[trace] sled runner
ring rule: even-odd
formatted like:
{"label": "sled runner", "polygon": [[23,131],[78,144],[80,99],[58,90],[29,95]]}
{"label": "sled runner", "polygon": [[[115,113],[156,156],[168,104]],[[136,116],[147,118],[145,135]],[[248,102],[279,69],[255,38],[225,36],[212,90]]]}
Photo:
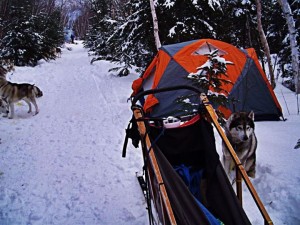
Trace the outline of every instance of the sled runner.
{"label": "sled runner", "polygon": [[[149,224],[208,225],[224,224],[229,225],[244,225],[251,224],[242,206],[242,179],[244,180],[262,215],[265,224],[273,224],[249,179],[244,169],[231,146],[217,120],[217,115],[205,96],[195,87],[183,85],[165,88],[157,88],[139,92],[132,99],[132,105],[133,117],[126,131],[126,137],[123,150],[123,157],[125,157],[128,138],[132,138],[132,143],[136,148],[141,143],[142,152],[144,163],[144,171],[143,176],[137,176],[146,199],[149,216]],[[149,113],[145,113],[143,106],[144,96],[157,95],[162,99],[170,94],[177,95],[183,91],[196,93],[199,97],[199,106],[197,111],[188,115],[184,112],[173,113],[174,117],[159,116],[157,110],[154,117]],[[213,124],[230,151],[237,168],[237,194],[233,189],[222,166],[216,149],[213,128]]]}

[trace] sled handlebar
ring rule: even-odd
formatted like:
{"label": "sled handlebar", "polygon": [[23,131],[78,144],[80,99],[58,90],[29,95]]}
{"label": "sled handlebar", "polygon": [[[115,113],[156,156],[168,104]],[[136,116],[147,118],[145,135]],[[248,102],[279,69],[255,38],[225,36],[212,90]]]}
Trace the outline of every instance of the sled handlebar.
{"label": "sled handlebar", "polygon": [[192,86],[184,85],[177,85],[179,86],[174,86],[163,88],[152,89],[140,92],[135,96],[134,96],[132,100],[132,104],[133,106],[137,104],[135,103],[142,97],[146,95],[158,93],[172,91],[183,89],[191,90],[192,91],[198,94],[200,94],[202,93],[199,89]]}

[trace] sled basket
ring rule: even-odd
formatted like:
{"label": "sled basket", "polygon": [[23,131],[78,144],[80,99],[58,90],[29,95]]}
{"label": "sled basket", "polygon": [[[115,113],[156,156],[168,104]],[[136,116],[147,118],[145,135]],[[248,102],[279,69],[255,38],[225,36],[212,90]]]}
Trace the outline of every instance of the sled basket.
{"label": "sled basket", "polygon": [[[216,150],[215,141],[211,117],[199,98],[199,111],[188,116],[176,116],[174,121],[168,121],[170,118],[151,117],[151,113],[146,114],[142,106],[136,102],[143,102],[142,98],[148,95],[166,92],[175,92],[179,89],[186,89],[200,95],[199,89],[189,86],[178,86],[174,87],[144,91],[137,94],[132,100],[132,104],[133,118],[131,122],[135,124],[128,133],[134,133],[132,129],[136,129],[139,135],[144,162],[144,173],[143,177],[139,177],[140,184],[146,198],[149,212],[149,224],[210,225],[224,224],[229,225],[244,225],[251,224],[242,206],[241,202],[237,196],[231,185],[220,161],[219,156]],[[265,218],[265,224],[272,224],[267,215]],[[172,123],[177,123],[173,126],[166,126]],[[135,136],[134,144],[137,141]],[[124,149],[123,150],[123,156],[125,156]]]}

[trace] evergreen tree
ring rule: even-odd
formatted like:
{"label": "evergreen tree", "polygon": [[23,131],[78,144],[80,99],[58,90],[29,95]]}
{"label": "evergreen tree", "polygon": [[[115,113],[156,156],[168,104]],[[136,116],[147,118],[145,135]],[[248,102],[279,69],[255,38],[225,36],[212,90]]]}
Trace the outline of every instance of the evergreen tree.
{"label": "evergreen tree", "polygon": [[140,0],[131,0],[126,6],[131,13],[124,21],[120,21],[119,26],[110,38],[109,43],[115,51],[112,52],[113,60],[117,61],[120,65],[120,67],[113,68],[120,70],[119,75],[127,75],[129,71],[128,69],[134,66],[141,68],[145,68],[150,60],[152,59],[157,50],[156,49],[153,33],[153,26],[150,7],[150,4],[148,0],[138,1]]}
{"label": "evergreen tree", "polygon": [[169,44],[192,40],[202,38],[216,38],[215,29],[216,24],[214,20],[214,17],[217,12],[221,10],[219,0],[211,1],[204,1],[182,0],[158,0],[157,12],[160,31],[161,40],[162,44]]}
{"label": "evergreen tree", "polygon": [[115,28],[117,21],[112,19],[109,14],[109,0],[94,0],[91,5],[92,16],[90,19],[90,23],[88,31],[84,41],[84,46],[90,50],[96,56],[92,61],[111,59],[111,51],[107,42]]}
{"label": "evergreen tree", "polygon": [[95,16],[91,18],[92,24],[89,30],[89,32],[85,41],[85,46],[89,48],[96,56],[92,61],[93,62],[99,60],[107,59],[120,65],[112,69],[113,70],[119,71],[119,76],[123,76],[128,74],[131,67],[134,66],[145,68],[147,64],[153,56],[156,51],[155,48],[152,30],[152,22],[149,1],[145,0],[141,1],[135,0],[131,0],[125,5],[125,10],[128,12],[129,16],[125,18],[116,18],[119,20],[114,20],[109,17],[109,13],[107,8],[107,4],[102,4],[104,1],[96,1],[92,6]]}
{"label": "evergreen tree", "polygon": [[55,59],[56,57],[54,49],[62,44],[63,44],[64,39],[63,28],[61,25],[60,20],[61,17],[59,9],[55,9],[52,13],[48,14],[44,13],[40,13],[36,16],[33,16],[34,20],[34,30],[38,33],[39,33],[42,38],[41,42],[39,43],[39,47],[40,51],[37,56],[40,59]]}
{"label": "evergreen tree", "polygon": [[[111,61],[117,62],[121,65],[113,69],[120,70],[119,76],[128,74],[128,68],[135,66],[144,69],[157,52],[153,35],[153,26],[151,14],[150,3],[148,0],[129,0],[125,9],[129,16],[125,18],[119,18],[114,24],[115,31],[111,34],[112,28],[104,30],[106,26],[104,22],[109,20],[103,20],[103,15],[95,17],[94,20],[99,22],[93,22],[88,36],[84,45],[97,55],[93,61],[104,59],[106,55],[109,55]],[[203,37],[214,37],[213,27],[214,23],[210,18],[216,10],[220,10],[219,5],[217,0],[204,3],[198,1],[186,0],[184,1],[178,0],[172,1],[158,1],[156,6],[158,19],[159,33],[163,44],[168,44],[196,39]],[[98,12],[105,12],[98,9]]]}
{"label": "evergreen tree", "polygon": [[[214,107],[219,117],[221,123],[223,123],[224,116],[217,108],[220,106],[227,107],[227,104],[229,101],[227,97],[229,93],[224,89],[222,85],[231,84],[233,83],[228,79],[227,70],[227,65],[233,65],[233,63],[229,61],[226,61],[223,57],[219,56],[217,49],[212,51],[207,55],[208,59],[205,63],[197,68],[197,72],[188,74],[187,78],[191,80],[199,90],[205,94],[209,100],[209,101]],[[198,110],[198,109],[194,107],[199,107],[196,105],[190,103],[192,102],[188,99],[195,94],[189,96],[185,96],[178,98],[178,103],[183,104],[183,110],[187,112],[194,112]],[[230,100],[233,101],[233,99]]]}
{"label": "evergreen tree", "polygon": [[30,65],[35,66],[40,59],[50,59],[55,57],[53,49],[62,43],[63,39],[63,35],[61,27],[59,25],[59,19],[60,15],[58,11],[54,11],[53,13],[46,14],[38,11],[34,16],[32,13],[35,1],[30,0],[20,1],[16,0],[11,2],[9,17],[3,21],[3,37],[0,43],[1,48],[0,53],[0,58],[7,61],[8,60],[13,61],[15,65],[20,66]]}
{"label": "evergreen tree", "polygon": [[[240,48],[246,48],[253,47],[255,48],[259,58],[263,61],[262,47],[260,43],[257,28],[256,11],[255,0],[241,1],[231,0],[227,1],[213,0],[202,1],[196,0],[157,0],[155,7],[158,20],[158,25],[160,40],[163,45],[203,38],[215,38],[232,44]],[[117,15],[111,12],[111,8],[116,9],[116,0],[113,6],[110,1],[104,0],[94,0],[92,5],[94,17],[91,18],[89,32],[85,40],[85,45],[95,56],[94,60],[108,59],[119,64],[115,69],[120,71],[120,75],[126,75],[129,67],[136,66],[144,69],[156,53],[155,42],[153,35],[153,24],[151,15],[150,4],[149,0],[128,0],[125,10],[118,8]],[[282,16],[278,16],[278,4],[275,4],[276,0],[269,2],[262,1],[263,11],[263,29],[265,30],[270,46],[271,53],[278,53],[281,48],[282,42],[286,36],[286,29],[280,29],[283,27]]]}
{"label": "evergreen tree", "polygon": [[230,43],[238,47],[243,48],[247,48],[252,47],[256,49],[258,53],[260,48],[259,39],[257,28],[256,17],[256,13],[255,2],[251,0],[247,1],[240,1],[232,0],[230,1],[224,1],[221,3],[222,11],[218,11],[214,19],[217,25],[215,29],[217,39]]}
{"label": "evergreen tree", "polygon": [[5,35],[1,41],[1,45],[0,58],[7,60],[12,60],[15,64],[19,66],[30,65],[35,65],[38,59],[34,56],[38,54],[39,48],[38,43],[42,42],[42,37],[33,30],[34,25],[32,16],[30,15],[31,2],[26,0],[19,5],[13,5],[11,6],[10,19],[3,22],[4,26],[4,31]]}

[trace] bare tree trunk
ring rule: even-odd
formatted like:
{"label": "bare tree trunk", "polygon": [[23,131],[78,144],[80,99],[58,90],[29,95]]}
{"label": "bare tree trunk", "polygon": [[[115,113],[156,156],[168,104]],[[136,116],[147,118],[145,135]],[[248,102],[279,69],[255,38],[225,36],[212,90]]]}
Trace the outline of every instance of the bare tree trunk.
{"label": "bare tree trunk", "polygon": [[250,26],[249,20],[249,16],[247,13],[246,18],[246,26],[249,43],[249,46],[252,47],[253,46],[252,43],[251,31]]}
{"label": "bare tree trunk", "polygon": [[261,4],[260,0],[256,0],[257,14],[258,31],[259,33],[261,42],[263,46],[265,55],[266,55],[268,67],[269,68],[270,80],[272,88],[274,89],[276,85],[275,80],[275,78],[272,64],[271,59],[269,46],[263,29],[261,19],[262,15],[261,14]]}
{"label": "bare tree trunk", "polygon": [[[8,12],[9,4],[9,0],[2,0],[4,1],[0,1],[0,11],[1,19],[3,20],[7,20],[7,19],[9,16]],[[3,33],[3,27],[0,26],[0,38],[1,40],[4,34]]]}
{"label": "bare tree trunk", "polygon": [[296,94],[300,94],[300,85],[299,66],[299,62],[298,60],[299,54],[297,46],[296,35],[297,32],[295,26],[295,21],[293,18],[292,12],[289,4],[287,0],[278,0],[279,5],[280,4],[286,20],[287,22],[289,33],[289,37],[291,52],[292,62],[292,66],[295,82],[295,90]]}
{"label": "bare tree trunk", "polygon": [[159,36],[158,22],[155,9],[154,2],[153,0],[150,0],[150,4],[152,16],[153,21],[154,33],[155,42],[157,50],[161,47],[161,44]]}

